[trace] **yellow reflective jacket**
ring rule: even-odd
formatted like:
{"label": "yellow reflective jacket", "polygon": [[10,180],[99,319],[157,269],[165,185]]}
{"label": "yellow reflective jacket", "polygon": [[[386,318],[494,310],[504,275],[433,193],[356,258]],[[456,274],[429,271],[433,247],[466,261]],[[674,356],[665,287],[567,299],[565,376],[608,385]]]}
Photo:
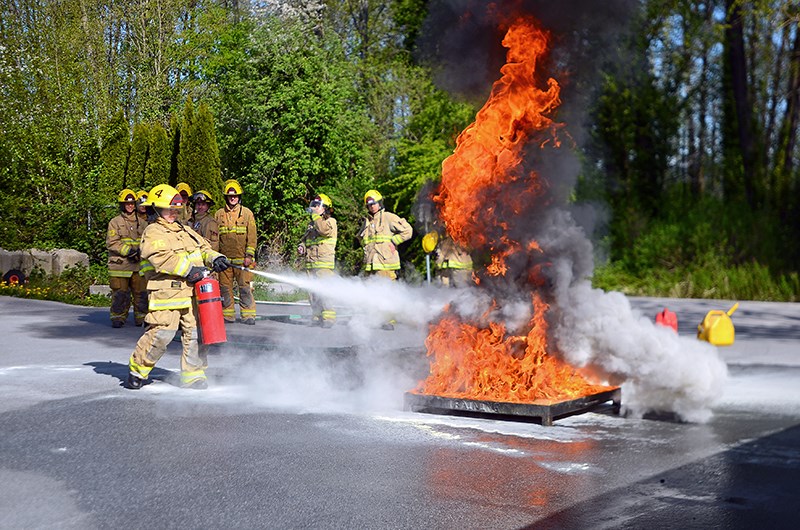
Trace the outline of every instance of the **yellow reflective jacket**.
{"label": "yellow reflective jacket", "polygon": [[301,240],[306,247],[305,257],[306,256],[305,265],[306,269],[335,269],[335,252],[337,241],[337,223],[335,219],[331,217],[326,218],[318,214],[312,214],[312,220]]}
{"label": "yellow reflective jacket", "polygon": [[161,217],[145,229],[141,244],[142,259],[149,264],[151,271],[146,275],[149,294],[149,311],[190,308],[192,304],[193,287],[187,282],[185,277],[193,266],[211,266],[214,259],[223,255],[212,250],[208,242],[191,228],[181,225],[180,222],[168,223]]}
{"label": "yellow reflective jacket", "polygon": [[459,246],[449,237],[444,237],[439,243],[436,250],[437,254],[436,264],[441,269],[448,269],[473,270],[473,261],[471,255],[466,250]]}
{"label": "yellow reflective jacket", "polygon": [[109,223],[107,231],[106,245],[108,250],[108,262],[109,277],[131,277],[133,273],[139,271],[139,261],[129,261],[127,257],[130,251],[140,248],[140,239],[147,225],[138,216],[135,211],[129,214],[124,212],[112,219]]}
{"label": "yellow reflective jacket", "polygon": [[214,251],[219,251],[219,230],[218,223],[213,215],[212,216],[208,212],[201,214],[195,213],[190,223],[191,228],[201,235],[207,240]]}
{"label": "yellow reflective jacket", "polygon": [[396,270],[400,269],[400,258],[397,249],[397,245],[410,239],[413,234],[413,230],[406,220],[393,213],[381,209],[373,215],[368,215],[365,219],[361,230],[358,235],[364,247],[364,267],[365,271]]}
{"label": "yellow reflective jacket", "polygon": [[239,203],[231,209],[227,204],[216,212],[215,218],[218,223],[219,233],[219,251],[230,259],[234,264],[242,265],[245,256],[255,259],[256,235],[256,226],[254,217],[251,211]]}

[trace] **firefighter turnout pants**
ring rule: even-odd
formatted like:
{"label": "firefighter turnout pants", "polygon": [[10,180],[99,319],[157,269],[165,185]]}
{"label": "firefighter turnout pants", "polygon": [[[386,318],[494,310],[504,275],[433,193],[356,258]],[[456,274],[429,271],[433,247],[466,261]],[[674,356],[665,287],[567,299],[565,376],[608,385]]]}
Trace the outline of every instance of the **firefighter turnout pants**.
{"label": "firefighter turnout pants", "polygon": [[463,288],[467,287],[474,283],[472,279],[472,270],[466,269],[445,268],[440,270],[438,274],[441,284],[446,287]]}
{"label": "firefighter turnout pants", "polygon": [[151,370],[161,358],[180,327],[182,333],[181,380],[182,385],[188,385],[197,380],[206,380],[207,357],[206,349],[199,349],[195,306],[190,308],[150,311],[145,318],[146,330],[137,343],[129,362],[130,373],[136,377],[147,379]]}
{"label": "firefighter turnout pants", "polygon": [[[387,279],[393,281],[397,281],[397,274],[395,270],[374,270],[369,273],[370,275],[379,277]],[[392,326],[397,323],[396,319],[394,315],[390,314],[386,323]]]}
{"label": "firefighter turnout pants", "polygon": [[223,316],[226,322],[235,322],[234,282],[237,284],[239,292],[239,299],[240,313],[242,320],[251,319],[255,319],[256,315],[256,306],[252,292],[251,283],[253,275],[251,272],[232,267],[219,273],[219,279],[223,310]]}
{"label": "firefighter turnout pants", "polygon": [[[312,320],[316,323],[328,322],[333,323],[336,319],[336,312],[332,305],[329,301],[315,293],[309,291],[309,298],[312,310]],[[307,270],[307,275],[312,278],[322,279],[331,277],[335,275],[334,270],[321,268],[311,268]]]}
{"label": "firefighter turnout pants", "polygon": [[126,322],[131,304],[133,301],[134,317],[135,322],[138,326],[143,322],[148,311],[148,294],[146,288],[147,281],[137,272],[133,272],[131,276],[127,277],[113,276],[109,276],[109,285],[112,292],[112,296],[110,312],[110,317],[112,321]]}

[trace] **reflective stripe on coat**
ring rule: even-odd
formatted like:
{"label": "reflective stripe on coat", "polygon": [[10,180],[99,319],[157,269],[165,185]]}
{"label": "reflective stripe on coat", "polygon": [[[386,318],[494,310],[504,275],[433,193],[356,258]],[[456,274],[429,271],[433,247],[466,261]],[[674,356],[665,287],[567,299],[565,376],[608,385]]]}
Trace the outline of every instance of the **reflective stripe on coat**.
{"label": "reflective stripe on coat", "polygon": [[302,239],[302,241],[306,247],[305,259],[305,265],[306,269],[335,269],[335,254],[338,230],[336,220],[331,217],[326,218],[318,214],[312,214],[312,220],[307,230]]}
{"label": "reflective stripe on coat", "polygon": [[131,277],[133,273],[139,271],[139,263],[128,260],[127,256],[132,249],[138,249],[140,245],[140,239],[147,225],[134,211],[130,214],[122,213],[111,220],[108,225],[106,241],[106,245],[108,252],[108,268],[110,277]]}
{"label": "reflective stripe on coat", "polygon": [[400,258],[397,249],[397,245],[410,239],[413,234],[413,230],[406,220],[393,213],[381,209],[373,215],[368,215],[364,220],[364,224],[359,234],[364,250],[364,269],[367,271],[396,270],[400,269]]}
{"label": "reflective stripe on coat", "polygon": [[152,268],[147,274],[147,288],[149,292],[149,311],[190,308],[192,304],[193,288],[184,278],[193,266],[211,266],[214,259],[223,255],[212,249],[207,241],[193,230],[180,224],[180,222],[168,223],[160,217],[156,222],[149,225],[143,234],[141,246],[142,257]]}

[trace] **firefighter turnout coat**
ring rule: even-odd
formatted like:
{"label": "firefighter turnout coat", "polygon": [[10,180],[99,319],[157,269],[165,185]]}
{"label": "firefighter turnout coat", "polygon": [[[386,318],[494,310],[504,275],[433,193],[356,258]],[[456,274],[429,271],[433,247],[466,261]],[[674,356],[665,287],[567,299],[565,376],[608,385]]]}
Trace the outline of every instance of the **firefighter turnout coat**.
{"label": "firefighter turnout coat", "polygon": [[193,296],[194,288],[185,278],[193,266],[212,266],[213,260],[223,255],[211,249],[206,240],[189,227],[183,225],[178,221],[170,223],[161,218],[148,226],[142,237],[141,252],[149,295],[149,312],[145,318],[147,325],[145,332],[139,340],[129,362],[130,372],[145,380],[153,367],[163,355],[175,333],[180,327],[183,347],[181,362],[181,379],[184,385],[198,379],[205,379],[206,355],[198,349],[197,328]]}
{"label": "firefighter turnout coat", "polygon": [[471,255],[466,250],[459,246],[449,237],[445,237],[440,240],[437,250],[437,255],[436,264],[441,269],[473,270],[473,261]]}
{"label": "firefighter turnout coat", "polygon": [[145,287],[145,283],[139,274],[140,262],[138,256],[140,244],[140,239],[147,225],[146,220],[141,218],[136,211],[129,213],[123,212],[111,220],[108,225],[106,243],[108,254],[108,261],[109,283],[112,293],[111,297],[110,318],[115,327],[122,325],[127,319],[131,304],[133,306],[135,324],[141,325],[147,311],[147,293]]}
{"label": "firefighter turnout coat", "polygon": [[109,223],[107,233],[106,244],[108,251],[108,268],[110,277],[130,278],[134,273],[139,271],[139,260],[131,261],[126,257],[131,253],[139,249],[141,237],[147,225],[146,221],[141,219],[135,211],[129,214],[123,212],[112,219]]}
{"label": "firefighter turnout coat", "polygon": [[207,212],[201,214],[195,213],[190,224],[193,230],[198,233],[206,239],[211,247],[213,251],[219,251],[219,226],[215,217]]}
{"label": "firefighter turnout coat", "polygon": [[204,266],[211,267],[214,259],[223,255],[213,250],[205,239],[193,230],[179,222],[169,223],[160,218],[155,222],[148,226],[143,235],[141,247],[142,259],[148,261],[153,273],[148,274],[147,288],[150,292],[149,311],[156,311],[166,309],[184,309],[192,307],[193,286],[186,281],[185,277],[193,266]]}
{"label": "firefighter turnout coat", "polygon": [[228,257],[232,263],[242,266],[244,257],[248,256],[253,260],[255,256],[256,240],[256,228],[255,219],[251,211],[239,203],[232,208],[227,205],[217,211],[215,215],[219,230],[219,251]]}
{"label": "firefighter turnout coat", "polygon": [[335,269],[335,253],[337,241],[337,221],[332,217],[328,217],[318,214],[312,214],[312,220],[302,239],[302,243],[306,246],[305,255],[305,265],[306,269]]}
{"label": "firefighter turnout coat", "polygon": [[358,235],[364,247],[364,270],[377,272],[400,269],[400,258],[397,249],[397,245],[410,239],[413,234],[413,229],[406,220],[393,213],[381,209],[373,215],[369,213],[364,220],[364,224]]}
{"label": "firefighter turnout coat", "polygon": [[[245,257],[255,260],[256,234],[256,225],[252,211],[238,203],[232,208],[226,204],[223,208],[219,209],[215,215],[219,230],[219,251],[228,257],[232,263],[240,267],[244,266]],[[232,267],[219,273],[220,290],[223,300],[223,316],[227,322],[235,322],[234,283],[238,284],[240,312],[243,322],[248,323],[254,323],[256,315],[256,306],[251,287],[252,276],[251,272]]]}
{"label": "firefighter turnout coat", "polygon": [[443,285],[455,287],[466,287],[472,283],[472,277],[473,261],[469,252],[455,243],[449,236],[445,236],[440,240],[436,250],[437,255],[436,262],[438,270],[438,276]]}

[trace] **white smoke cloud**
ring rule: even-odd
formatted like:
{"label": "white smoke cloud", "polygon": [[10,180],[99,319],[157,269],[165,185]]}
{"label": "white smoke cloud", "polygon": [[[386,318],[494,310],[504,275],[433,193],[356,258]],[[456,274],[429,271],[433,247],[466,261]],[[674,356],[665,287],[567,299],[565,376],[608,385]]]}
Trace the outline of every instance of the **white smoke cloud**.
{"label": "white smoke cloud", "polygon": [[355,348],[348,352],[337,352],[322,348],[313,349],[306,347],[287,352],[283,351],[260,355],[258,362],[248,362],[246,370],[239,373],[234,387],[242,400],[252,405],[277,408],[299,413],[363,413],[402,409],[404,393],[414,387],[416,383],[411,370],[405,370],[393,359],[379,352]]}
{"label": "white smoke cloud", "polygon": [[553,257],[549,272],[553,280],[556,318],[552,329],[559,351],[566,361],[577,367],[589,367],[593,372],[603,374],[614,384],[623,383],[623,400],[625,408],[637,416],[649,411],[674,412],[686,421],[703,422],[710,418],[712,404],[721,397],[728,370],[714,346],[691,337],[682,337],[672,330],[655,324],[652,319],[636,314],[624,294],[593,289],[588,278],[592,271],[591,244],[565,210],[553,210],[544,224],[544,234],[539,239],[546,254]]}

